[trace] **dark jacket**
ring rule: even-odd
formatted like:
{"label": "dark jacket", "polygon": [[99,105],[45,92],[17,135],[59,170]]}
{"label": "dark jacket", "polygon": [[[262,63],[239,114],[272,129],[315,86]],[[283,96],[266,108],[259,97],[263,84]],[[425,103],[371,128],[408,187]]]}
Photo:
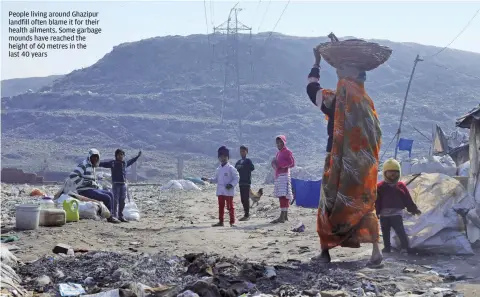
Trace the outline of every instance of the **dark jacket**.
{"label": "dark jacket", "polygon": [[[335,99],[334,99],[330,108],[328,108],[322,103],[320,107],[323,113],[328,116],[328,121],[327,128],[328,138],[326,151],[331,152],[333,140],[334,119],[335,103]],[[323,90],[318,82],[310,82],[307,86],[307,93],[310,99],[313,104],[317,105],[316,98],[317,92]],[[319,79],[320,77],[319,72],[319,68],[312,68],[308,78],[313,77]]]}
{"label": "dark jacket", "polygon": [[251,185],[251,175],[255,168],[252,162],[249,158],[244,158],[246,159],[241,159],[237,161],[235,167],[239,173],[240,178],[239,180],[239,184],[240,186],[245,185]]}
{"label": "dark jacket", "polygon": [[417,212],[418,210],[417,206],[413,201],[407,187],[404,182],[399,182],[395,185],[391,185],[383,181],[377,184],[377,189],[376,212],[378,216],[382,209],[388,208],[397,209],[404,209],[406,208],[408,212],[413,213]]}
{"label": "dark jacket", "polygon": [[106,168],[111,168],[112,183],[124,183],[127,181],[126,176],[126,168],[130,166],[136,162],[139,157],[138,154],[137,156],[127,161],[121,161],[115,160],[100,162],[99,167]]}

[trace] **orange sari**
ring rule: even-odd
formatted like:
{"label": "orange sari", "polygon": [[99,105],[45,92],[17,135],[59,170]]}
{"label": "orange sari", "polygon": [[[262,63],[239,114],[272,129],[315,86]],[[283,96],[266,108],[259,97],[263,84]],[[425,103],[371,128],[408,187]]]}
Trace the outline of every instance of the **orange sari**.
{"label": "orange sari", "polygon": [[381,142],[381,131],[379,122],[373,102],[366,92],[363,83],[348,79],[339,79],[336,91],[322,90],[323,100],[334,95],[336,99],[334,123],[333,144],[331,153],[326,156],[321,191],[321,199],[318,211],[317,224],[317,230],[320,240],[322,249],[329,249],[339,246],[356,248],[360,247],[360,243],[368,243],[379,242],[379,222],[374,212],[376,198],[378,161]]}

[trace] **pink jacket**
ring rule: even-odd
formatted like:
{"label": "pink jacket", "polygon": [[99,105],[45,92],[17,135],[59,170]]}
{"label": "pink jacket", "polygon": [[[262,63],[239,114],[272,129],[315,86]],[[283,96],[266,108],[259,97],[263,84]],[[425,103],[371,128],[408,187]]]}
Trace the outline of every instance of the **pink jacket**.
{"label": "pink jacket", "polygon": [[289,169],[295,167],[295,160],[292,153],[286,146],[286,138],[283,134],[277,137],[279,138],[283,141],[285,146],[284,145],[283,149],[277,152],[275,160],[276,164],[275,169],[275,177],[278,177],[280,174],[289,173]]}

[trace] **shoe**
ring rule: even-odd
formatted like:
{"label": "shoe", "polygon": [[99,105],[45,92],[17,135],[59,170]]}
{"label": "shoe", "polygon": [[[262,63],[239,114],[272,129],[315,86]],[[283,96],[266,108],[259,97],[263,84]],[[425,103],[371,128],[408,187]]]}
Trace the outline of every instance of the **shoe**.
{"label": "shoe", "polygon": [[119,224],[120,222],[117,218],[113,217],[111,217],[107,219],[107,222],[115,224]]}
{"label": "shoe", "polygon": [[129,221],[122,217],[118,219],[120,220],[119,221],[124,223],[128,223]]}
{"label": "shoe", "polygon": [[285,223],[285,212],[283,211],[282,210],[279,218],[274,220],[270,222],[271,224],[284,223]]}
{"label": "shoe", "polygon": [[222,222],[218,222],[220,223],[213,224],[212,227],[223,227],[224,225],[224,223]]}
{"label": "shoe", "polygon": [[238,220],[240,221],[248,221],[249,220],[249,216],[245,216],[242,218]]}
{"label": "shoe", "polygon": [[389,248],[383,248],[382,251],[382,253],[391,253],[391,249]]}
{"label": "shoe", "polygon": [[237,226],[233,223],[231,223],[230,226],[231,227],[233,228]]}

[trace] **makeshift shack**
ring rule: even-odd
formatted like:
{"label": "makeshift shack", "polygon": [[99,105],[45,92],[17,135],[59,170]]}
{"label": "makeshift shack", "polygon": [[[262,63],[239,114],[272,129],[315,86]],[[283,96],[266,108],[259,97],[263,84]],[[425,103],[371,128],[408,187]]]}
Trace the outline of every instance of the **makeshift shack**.
{"label": "makeshift shack", "polygon": [[456,126],[461,128],[470,129],[469,142],[469,152],[470,168],[468,186],[468,192],[475,197],[476,204],[480,203],[479,171],[480,169],[480,104],[465,115],[457,119]]}

